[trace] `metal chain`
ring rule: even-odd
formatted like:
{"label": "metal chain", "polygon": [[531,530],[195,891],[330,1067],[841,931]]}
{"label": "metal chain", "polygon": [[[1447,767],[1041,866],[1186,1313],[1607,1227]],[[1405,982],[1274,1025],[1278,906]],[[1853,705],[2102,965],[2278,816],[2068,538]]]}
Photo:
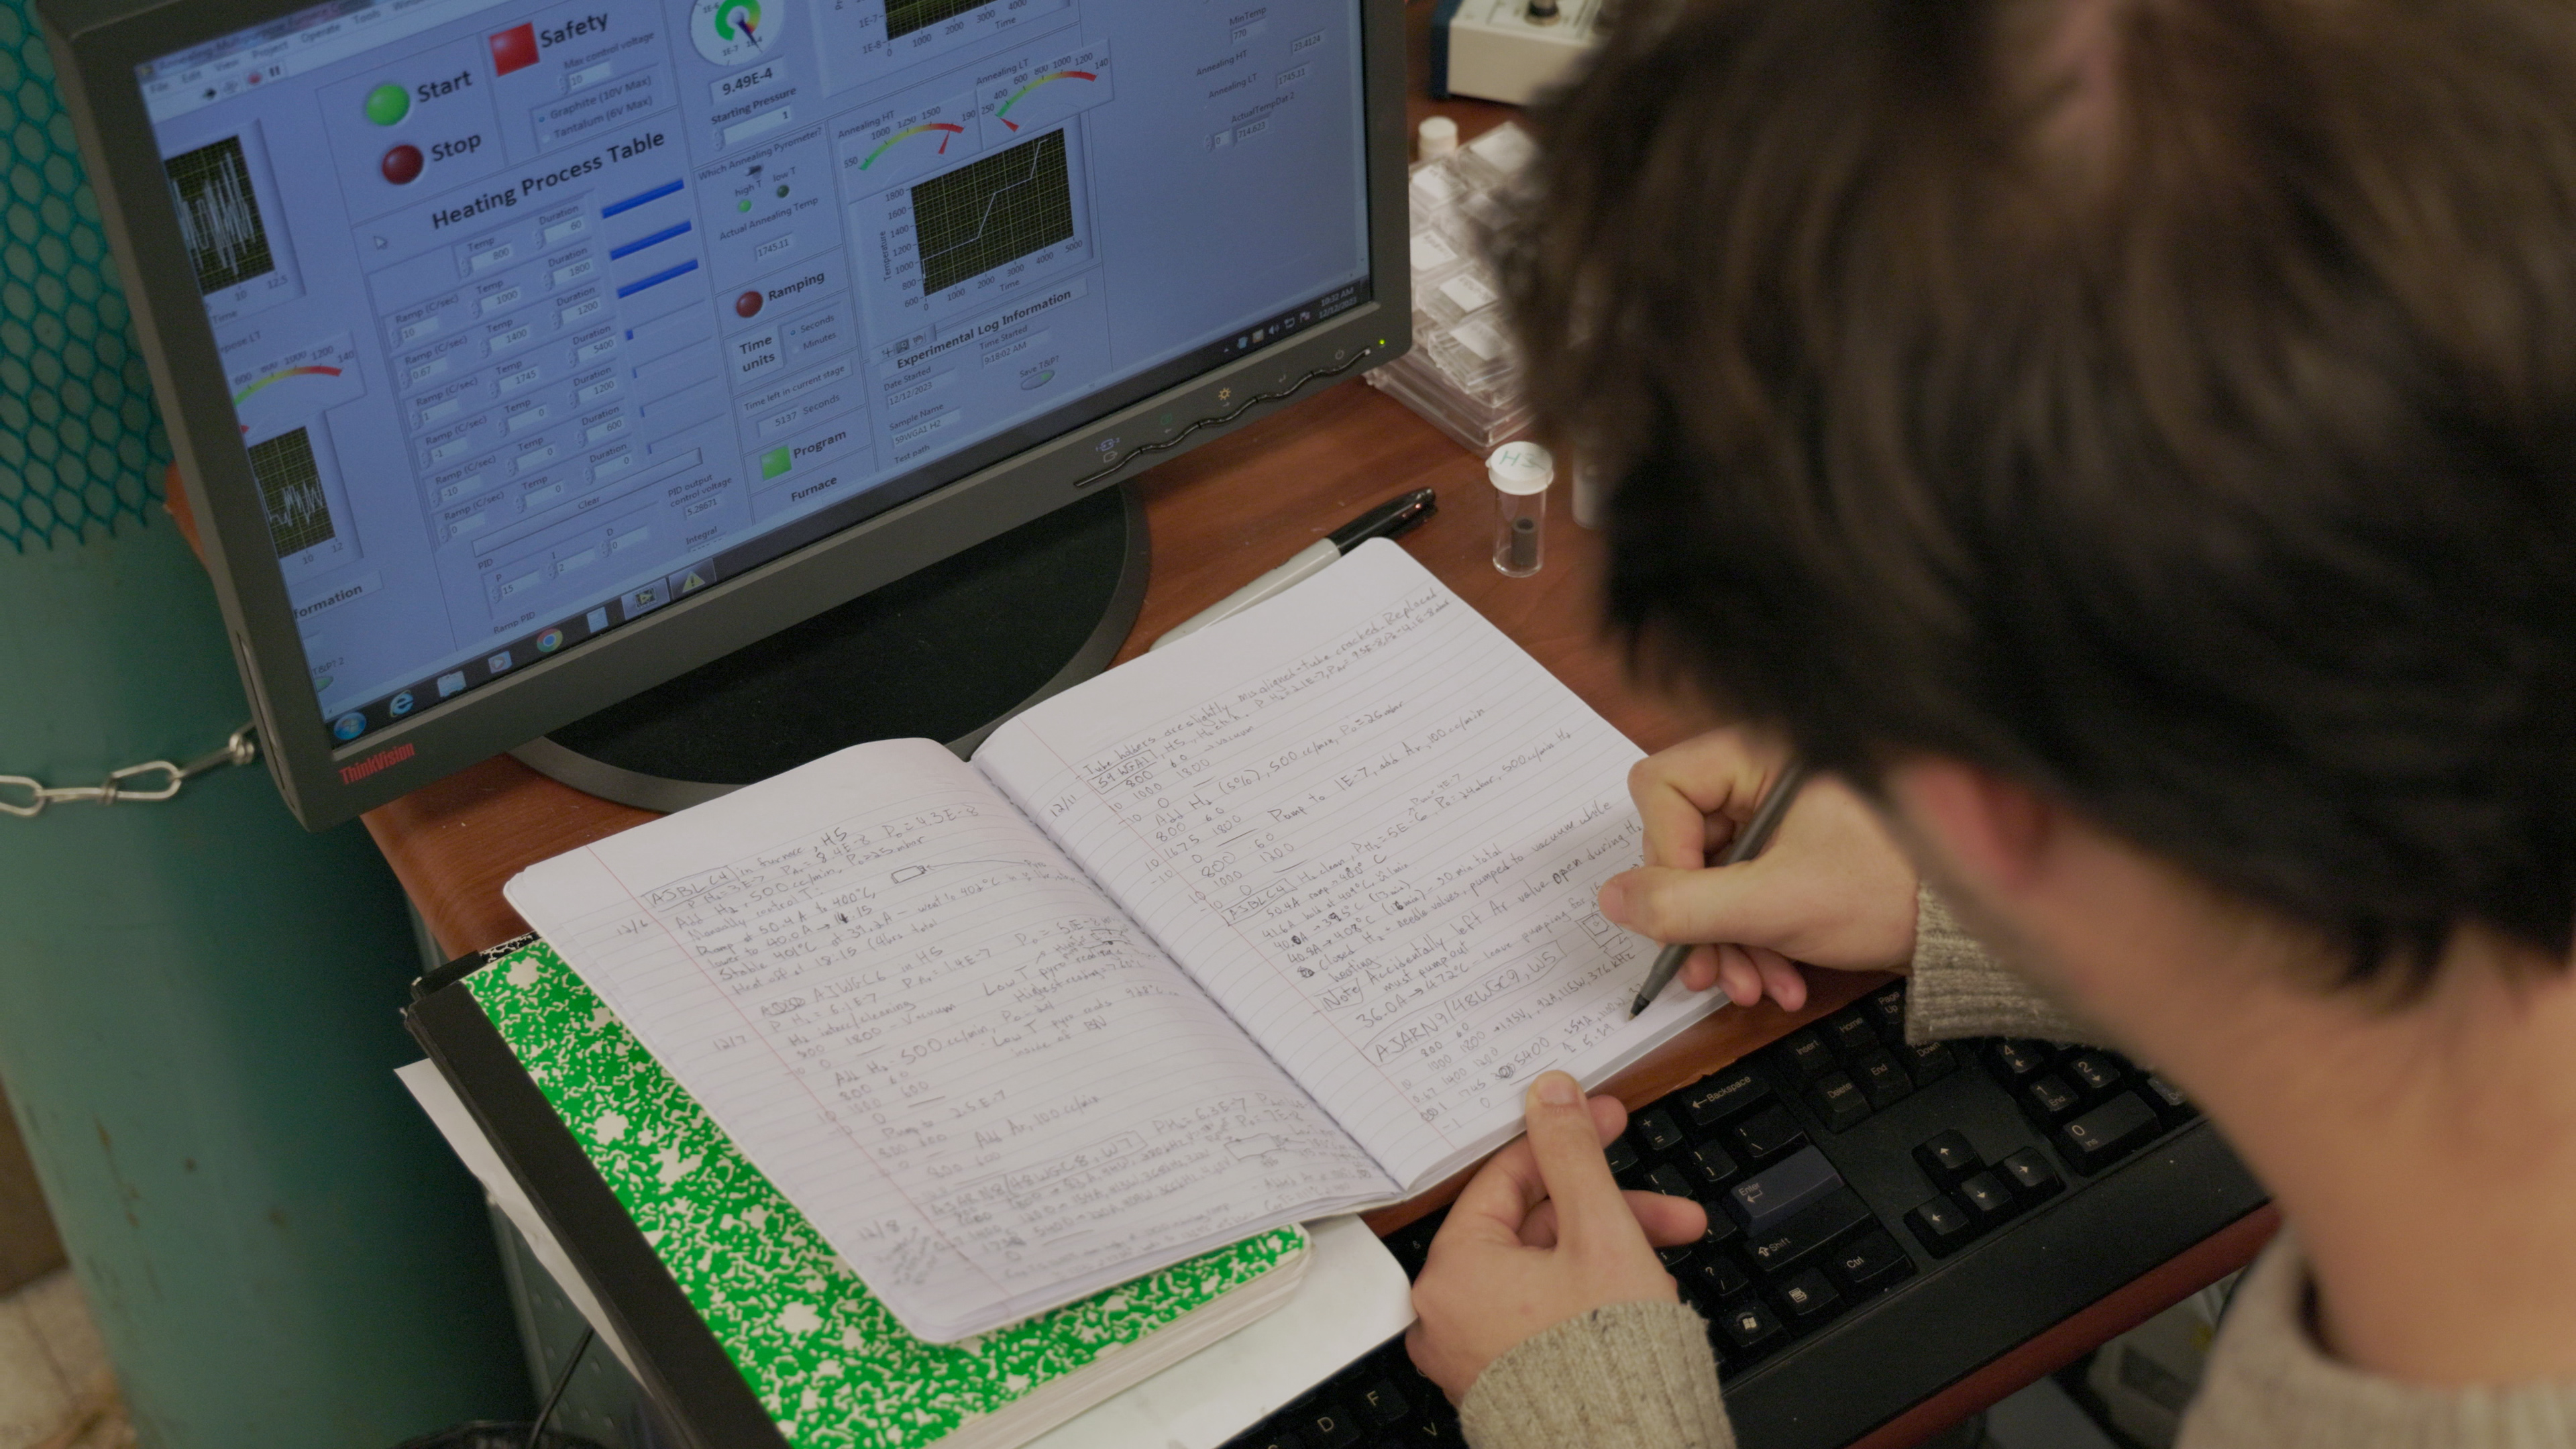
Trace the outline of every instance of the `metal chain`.
{"label": "metal chain", "polygon": [[[247,724],[234,731],[223,746],[182,766],[160,759],[114,770],[100,785],[77,787],[48,787],[32,777],[0,775],[0,813],[25,818],[36,817],[52,804],[94,800],[105,806],[122,802],[163,801],[176,797],[186,781],[220,767],[251,764],[257,757],[255,726]],[[140,786],[128,783],[154,774],[162,777],[158,785]],[[8,793],[20,792],[25,803],[15,803]]]}

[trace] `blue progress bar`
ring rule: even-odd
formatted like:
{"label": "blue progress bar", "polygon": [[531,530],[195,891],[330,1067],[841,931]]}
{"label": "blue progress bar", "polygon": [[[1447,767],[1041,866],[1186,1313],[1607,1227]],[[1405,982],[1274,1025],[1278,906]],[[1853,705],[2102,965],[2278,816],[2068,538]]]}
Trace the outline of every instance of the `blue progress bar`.
{"label": "blue progress bar", "polygon": [[603,218],[611,217],[680,191],[683,187],[683,181],[675,179],[658,187],[608,205],[600,213]]}
{"label": "blue progress bar", "polygon": [[687,233],[691,230],[691,223],[685,220],[662,230],[612,249],[610,256],[612,260],[621,259],[632,254]]}
{"label": "blue progress bar", "polygon": [[622,299],[696,270],[699,264],[695,258],[621,287],[617,291],[616,295]]}

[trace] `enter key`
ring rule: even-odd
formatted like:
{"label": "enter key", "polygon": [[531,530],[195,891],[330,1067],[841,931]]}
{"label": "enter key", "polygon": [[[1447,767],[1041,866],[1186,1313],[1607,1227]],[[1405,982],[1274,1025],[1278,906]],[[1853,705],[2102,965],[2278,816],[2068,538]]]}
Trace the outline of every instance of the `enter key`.
{"label": "enter key", "polygon": [[1724,1207],[1749,1235],[1758,1236],[1816,1202],[1843,1185],[1843,1179],[1818,1148],[1811,1145],[1787,1157],[1755,1176],[1730,1188]]}

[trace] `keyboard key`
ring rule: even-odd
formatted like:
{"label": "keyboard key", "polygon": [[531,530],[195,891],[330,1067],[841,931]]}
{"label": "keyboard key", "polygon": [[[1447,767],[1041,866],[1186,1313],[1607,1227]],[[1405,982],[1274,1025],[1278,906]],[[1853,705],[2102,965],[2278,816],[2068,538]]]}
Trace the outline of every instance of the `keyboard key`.
{"label": "keyboard key", "polygon": [[2018,1206],[2010,1189],[1994,1173],[1980,1172],[1965,1178],[1954,1190],[1954,1195],[1967,1209],[1981,1231],[2013,1216]]}
{"label": "keyboard key", "polygon": [[1690,1259],[1694,1249],[1692,1243],[1659,1248],[1655,1250],[1660,1261],[1668,1272],[1676,1272]]}
{"label": "keyboard key", "polygon": [[1772,1279],[1821,1259],[1826,1249],[1845,1234],[1871,1221],[1869,1210],[1848,1187],[1836,1189],[1783,1224],[1763,1235],[1748,1236],[1744,1254],[1756,1273]]}
{"label": "keyboard key", "polygon": [[1741,1226],[1727,1212],[1711,1207],[1704,1203],[1708,1227],[1699,1241],[1704,1246],[1718,1246],[1737,1240],[1742,1236]]}
{"label": "keyboard key", "polygon": [[1926,1248],[1936,1257],[1946,1256],[1976,1236],[1973,1223],[1964,1209],[1945,1195],[1929,1199],[1906,1214],[1906,1222]]}
{"label": "keyboard key", "polygon": [[1717,1188],[1729,1184],[1741,1175],[1742,1169],[1725,1148],[1712,1141],[1694,1147],[1680,1159],[1686,1172],[1706,1187]]}
{"label": "keyboard key", "polygon": [[1685,1140],[1681,1130],[1668,1113],[1658,1108],[1644,1111],[1631,1123],[1629,1131],[1646,1151],[1660,1154],[1681,1146]]}
{"label": "keyboard key", "polygon": [[1957,1056],[1946,1041],[1898,1047],[1899,1059],[1905,1064],[1918,1087],[1927,1086],[1954,1073],[1958,1066]]}
{"label": "keyboard key", "polygon": [[1401,1422],[1411,1411],[1411,1405],[1391,1379],[1381,1377],[1370,1382],[1360,1393],[1363,1411],[1382,1428]]}
{"label": "keyboard key", "polygon": [[1914,1084],[1894,1057],[1882,1049],[1873,1048],[1853,1059],[1850,1073],[1861,1086],[1873,1108],[1883,1111],[1912,1093]]}
{"label": "keyboard key", "polygon": [[1684,1283],[1712,1302],[1722,1302],[1745,1293],[1750,1287],[1750,1279],[1742,1267],[1724,1253],[1704,1253],[1694,1258],[1684,1276]]}
{"label": "keyboard key", "polygon": [[2066,1120],[2082,1109],[2083,1098],[2053,1073],[2035,1078],[2022,1089],[2021,1100],[2025,1113],[2046,1126]]}
{"label": "keyboard key", "polygon": [[1849,1074],[1838,1070],[1817,1077],[1807,1093],[1809,1102],[1831,1131],[1845,1131],[1865,1120],[1872,1112],[1869,1101]]}
{"label": "keyboard key", "polygon": [[1635,1170],[1642,1160],[1636,1148],[1624,1134],[1611,1142],[1605,1149],[1605,1156],[1614,1175],[1624,1174]]}
{"label": "keyboard key", "polygon": [[1903,1041],[1906,986],[1900,982],[1882,988],[1867,999],[1866,1006],[1882,1040],[1892,1045]]}
{"label": "keyboard key", "polygon": [[2037,1148],[2023,1147],[2005,1156],[1997,1166],[1998,1173],[2025,1203],[2034,1203],[2056,1195],[2062,1188],[2061,1178]]}
{"label": "keyboard key", "polygon": [[1811,1027],[1794,1032],[1782,1040],[1779,1047],[1780,1054],[1805,1076],[1816,1076],[1833,1069],[1836,1064],[1834,1054],[1818,1031]]}
{"label": "keyboard key", "polygon": [[2061,1065],[2063,1073],[2085,1092],[2098,1096],[2117,1089],[2123,1080],[2123,1073],[2117,1062],[2106,1054],[2094,1052],[2079,1052],[2067,1058]]}
{"label": "keyboard key", "polygon": [[1250,1441],[1249,1449],[1305,1449],[1305,1442],[1292,1432],[1280,1431]]}
{"label": "keyboard key", "polygon": [[1765,1080],[1749,1067],[1740,1065],[1713,1075],[1683,1090],[1679,1103],[1693,1124],[1702,1127],[1712,1127],[1748,1112],[1771,1098],[1771,1089]]}
{"label": "keyboard key", "polygon": [[1820,1150],[1809,1145],[1727,1191],[1723,1208],[1752,1235],[1758,1238],[1842,1185],[1843,1179]]}
{"label": "keyboard key", "polygon": [[2197,1108],[2175,1087],[2159,1075],[2151,1073],[2145,1077],[2139,1088],[2140,1093],[2156,1113],[2160,1122],[2167,1127],[2174,1126],[2198,1116]]}
{"label": "keyboard key", "polygon": [[1832,1268],[1837,1278],[1858,1293],[1874,1293],[1912,1275],[1913,1261],[1886,1231],[1873,1228],[1836,1251]]}
{"label": "keyboard key", "polygon": [[1789,1114],[1775,1102],[1758,1110],[1730,1129],[1732,1140],[1729,1145],[1744,1159],[1756,1165],[1766,1162],[1804,1143],[1807,1136]]}
{"label": "keyboard key", "polygon": [[1298,1431],[1319,1449],[1345,1449],[1360,1442],[1361,1432],[1357,1423],[1348,1412],[1337,1403],[1308,1404],[1292,1421]]}
{"label": "keyboard key", "polygon": [[1738,1355],[1760,1351],[1783,1333],[1780,1322],[1771,1310],[1756,1300],[1747,1298],[1729,1304],[1720,1310],[1714,1325],[1723,1339]]}
{"label": "keyboard key", "polygon": [[1825,1026],[1825,1036],[1838,1052],[1846,1058],[1878,1047],[1877,1033],[1866,1016],[1859,1011],[1847,1011],[1831,1019]]}
{"label": "keyboard key", "polygon": [[2089,1176],[2122,1157],[2157,1131],[2157,1117],[2142,1098],[2125,1093],[2060,1128],[2058,1136],[2063,1153],[2078,1172]]}
{"label": "keyboard key", "polygon": [[1646,1190],[1677,1197],[1692,1198],[1696,1197],[1691,1184],[1680,1168],[1670,1163],[1663,1163],[1653,1168],[1645,1176]]}
{"label": "keyboard key", "polygon": [[1772,1296],[1783,1312],[1784,1319],[1794,1333],[1809,1330],[1833,1316],[1843,1305],[1842,1294],[1818,1268],[1809,1267],[1789,1275],[1777,1285]]}
{"label": "keyboard key", "polygon": [[2054,1055],[2047,1043],[2033,1040],[2009,1039],[1996,1043],[1989,1054],[1989,1060],[2000,1080],[2008,1087],[2015,1086],[2047,1068]]}
{"label": "keyboard key", "polygon": [[1937,1188],[1949,1188],[1967,1176],[1982,1169],[1985,1165],[1971,1142],[1960,1131],[1948,1129],[1914,1148],[1914,1158]]}

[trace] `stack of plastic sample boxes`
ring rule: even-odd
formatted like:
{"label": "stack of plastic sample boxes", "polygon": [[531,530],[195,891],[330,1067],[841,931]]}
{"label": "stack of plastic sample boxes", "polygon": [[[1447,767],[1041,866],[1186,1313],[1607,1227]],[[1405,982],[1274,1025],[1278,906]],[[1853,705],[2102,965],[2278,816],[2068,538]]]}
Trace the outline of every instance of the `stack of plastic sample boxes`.
{"label": "stack of plastic sample boxes", "polygon": [[1411,256],[1416,346],[1411,352],[1369,374],[1368,379],[1479,456],[1526,431],[1531,416],[1519,393],[1520,365],[1502,324],[1494,275],[1484,259],[1481,239],[1498,212],[1497,194],[1533,155],[1532,139],[1517,124],[1506,122],[1467,145],[1416,166],[1410,178]]}

